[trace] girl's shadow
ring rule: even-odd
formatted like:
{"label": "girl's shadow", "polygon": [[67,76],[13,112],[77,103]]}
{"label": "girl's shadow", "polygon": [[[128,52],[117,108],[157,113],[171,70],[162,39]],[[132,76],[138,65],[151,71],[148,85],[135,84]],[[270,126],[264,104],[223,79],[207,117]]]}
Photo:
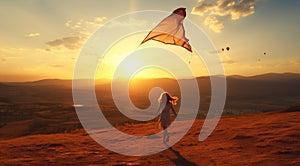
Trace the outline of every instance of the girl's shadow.
{"label": "girl's shadow", "polygon": [[187,166],[196,166],[198,165],[194,163],[189,161],[182,156],[179,152],[175,150],[171,147],[169,147],[166,143],[166,146],[168,146],[170,151],[174,153],[175,154],[177,158],[175,159],[168,158],[176,165],[179,166],[184,166],[182,165]]}

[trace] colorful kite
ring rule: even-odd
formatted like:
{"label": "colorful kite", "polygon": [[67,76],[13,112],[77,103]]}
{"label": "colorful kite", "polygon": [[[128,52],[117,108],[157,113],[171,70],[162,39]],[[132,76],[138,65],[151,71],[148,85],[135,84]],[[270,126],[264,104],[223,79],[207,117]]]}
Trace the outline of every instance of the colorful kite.
{"label": "colorful kite", "polygon": [[191,52],[192,52],[192,48],[188,42],[189,41],[185,36],[185,31],[183,25],[183,21],[186,16],[186,13],[185,8],[179,8],[175,10],[174,10],[172,14],[160,22],[154,29],[150,31],[146,37],[141,43],[142,44],[150,40],[153,40],[168,44],[180,46],[186,49]]}

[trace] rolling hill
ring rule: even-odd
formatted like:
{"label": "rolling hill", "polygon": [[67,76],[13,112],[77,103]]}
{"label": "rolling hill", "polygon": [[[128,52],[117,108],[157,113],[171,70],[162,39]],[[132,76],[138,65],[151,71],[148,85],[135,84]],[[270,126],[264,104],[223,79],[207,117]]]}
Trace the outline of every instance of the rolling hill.
{"label": "rolling hill", "polygon": [[[262,165],[266,166],[281,165],[300,165],[300,132],[300,121],[299,119],[300,113],[298,109],[291,112],[287,110],[276,111],[268,113],[247,115],[228,117],[222,117],[217,127],[212,134],[203,142],[198,142],[198,135],[203,122],[201,119],[196,120],[193,126],[184,138],[175,144],[173,147],[154,155],[139,157],[133,157],[121,155],[110,151],[104,148],[91,139],[83,130],[77,130],[70,133],[52,134],[27,136],[8,140],[0,140],[0,165],[102,165],[126,166],[153,165],[253,165]],[[118,129],[129,134],[138,135],[147,135],[158,131],[157,124],[153,122],[143,124],[128,124],[123,126],[119,126]],[[162,138],[153,138],[160,142]],[[172,132],[169,136],[172,137]]]}

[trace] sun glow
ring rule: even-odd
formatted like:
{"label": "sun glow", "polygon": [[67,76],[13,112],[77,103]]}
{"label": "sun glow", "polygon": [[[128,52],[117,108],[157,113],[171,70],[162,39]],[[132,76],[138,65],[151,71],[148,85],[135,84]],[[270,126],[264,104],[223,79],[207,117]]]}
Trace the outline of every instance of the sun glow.
{"label": "sun glow", "polygon": [[130,63],[125,64],[125,70],[129,71],[130,72],[135,72],[135,70],[139,65],[141,63],[140,59],[135,59],[129,62]]}
{"label": "sun glow", "polygon": [[[150,67],[142,68],[137,71],[133,71],[146,62],[150,62],[161,61],[168,63],[172,63],[172,59],[153,59],[151,55],[163,53],[159,51],[159,49],[166,50],[168,54],[175,54],[179,55],[190,67],[196,75],[205,75],[207,72],[200,58],[194,55],[191,59],[192,55],[186,50],[176,46],[168,45],[154,41],[150,41],[142,45],[139,45],[143,39],[147,34],[147,32],[138,32],[140,33],[133,34],[123,38],[117,42],[105,53],[104,57],[98,65],[98,71],[97,69],[96,79],[113,79],[115,72],[118,67],[126,57],[139,51],[140,56],[126,63],[123,68],[124,70],[120,77],[125,78],[172,78],[173,76],[168,72],[154,66]],[[158,51],[140,51],[150,47],[158,48]],[[189,59],[193,60],[191,64],[188,64]],[[180,66],[178,66],[178,71],[175,72],[180,72],[181,70]],[[133,73],[133,75],[128,75],[128,73]]]}
{"label": "sun glow", "polygon": [[133,79],[150,78],[173,78],[173,76],[169,73],[161,69],[155,68],[147,68],[145,69],[144,69],[140,71],[135,74]]}

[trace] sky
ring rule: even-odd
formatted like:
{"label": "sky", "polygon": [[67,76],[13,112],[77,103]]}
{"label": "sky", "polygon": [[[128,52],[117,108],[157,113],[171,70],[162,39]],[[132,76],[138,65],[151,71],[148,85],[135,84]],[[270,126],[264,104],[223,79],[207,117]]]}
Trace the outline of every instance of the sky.
{"label": "sky", "polygon": [[[60,79],[72,79],[75,63],[82,47],[93,33],[107,22],[121,15],[132,12],[147,10],[158,10],[170,12],[179,7],[185,7],[187,12],[187,18],[205,32],[219,52],[226,75],[242,75],[246,76],[267,73],[283,73],[287,72],[300,73],[300,57],[299,53],[300,39],[300,1],[296,0],[197,0],[166,0],[162,1],[154,0],[150,1],[144,0],[112,0],[108,1],[88,0],[66,0],[62,1],[56,0],[12,0],[8,1],[0,1],[0,81],[30,81],[55,78]],[[120,45],[130,39],[123,39],[115,49],[115,54],[109,52],[107,57],[114,57],[115,61],[103,65],[112,66],[117,64],[118,60],[117,54],[121,54],[120,50],[125,50]],[[199,68],[197,60],[192,60],[191,66],[198,76],[207,75],[204,68]],[[144,34],[135,35],[136,42],[143,40]],[[103,77],[111,77],[113,66],[108,73],[104,73]],[[157,43],[151,41],[148,45],[164,47]],[[191,41],[196,40],[196,36],[188,36],[189,32],[185,32]],[[230,51],[219,51],[227,46],[231,47]],[[179,48],[175,48],[180,53],[187,54]],[[149,71],[138,75],[149,75]],[[139,43],[131,45],[132,49]],[[158,74],[158,77],[166,75]],[[134,24],[134,21],[127,24]]]}

